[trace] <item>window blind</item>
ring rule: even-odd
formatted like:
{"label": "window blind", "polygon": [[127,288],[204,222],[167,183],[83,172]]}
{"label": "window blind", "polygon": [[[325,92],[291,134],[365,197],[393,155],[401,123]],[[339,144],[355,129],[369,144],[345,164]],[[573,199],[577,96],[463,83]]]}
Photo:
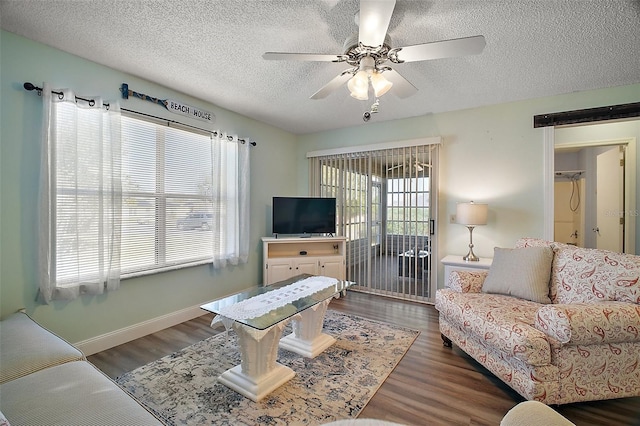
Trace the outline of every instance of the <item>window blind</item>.
{"label": "window blind", "polygon": [[132,114],[124,117],[117,102],[105,103],[99,98],[85,99],[66,89],[54,92],[46,82],[42,90],[43,110],[39,205],[38,278],[41,299],[47,303],[53,300],[72,300],[83,294],[97,294],[118,289],[121,278],[206,263],[219,267],[247,262],[249,253],[249,170],[249,146],[256,144],[219,131],[211,132]]}
{"label": "window blind", "polygon": [[216,235],[213,231],[213,152],[211,136],[133,117],[122,116],[122,146],[123,152],[122,177],[123,181],[122,222],[122,274],[133,274],[182,265],[212,261]]}
{"label": "window blind", "polygon": [[387,148],[376,146],[370,151],[355,151],[357,147],[347,150],[333,150],[323,155],[319,152],[308,154],[310,193],[315,196],[337,197],[337,216],[338,234],[346,236],[347,278],[358,283],[353,289],[419,301],[432,301],[437,282],[431,266],[432,252],[431,232],[436,200],[431,196],[434,183],[438,143],[425,145],[409,144],[401,147]]}

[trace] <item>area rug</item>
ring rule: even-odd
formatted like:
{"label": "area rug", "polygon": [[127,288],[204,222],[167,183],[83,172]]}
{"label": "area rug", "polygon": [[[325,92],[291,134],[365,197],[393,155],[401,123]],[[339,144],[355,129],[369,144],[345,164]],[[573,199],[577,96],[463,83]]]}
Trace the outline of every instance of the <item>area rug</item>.
{"label": "area rug", "polygon": [[[145,405],[168,425],[265,425],[320,424],[341,419],[356,418],[361,411],[402,358],[418,335],[417,331],[328,310],[324,322],[324,331],[336,338],[337,342],[314,359],[308,359],[283,349],[279,349],[278,362],[293,369],[297,375],[258,403],[254,402],[217,382],[216,378],[223,372],[241,363],[235,332],[218,334],[119,377],[115,380]],[[288,325],[283,335],[291,333]]]}

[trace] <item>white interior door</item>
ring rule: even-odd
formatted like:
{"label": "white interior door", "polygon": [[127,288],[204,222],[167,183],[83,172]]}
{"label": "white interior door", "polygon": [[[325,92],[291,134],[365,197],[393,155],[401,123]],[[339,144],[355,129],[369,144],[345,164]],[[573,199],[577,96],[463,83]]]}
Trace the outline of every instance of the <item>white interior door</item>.
{"label": "white interior door", "polygon": [[623,252],[624,230],[624,221],[621,221],[621,215],[624,210],[624,170],[620,148],[616,146],[608,149],[602,153],[597,155],[596,201],[597,205],[597,224],[595,229],[597,248],[619,252]]}

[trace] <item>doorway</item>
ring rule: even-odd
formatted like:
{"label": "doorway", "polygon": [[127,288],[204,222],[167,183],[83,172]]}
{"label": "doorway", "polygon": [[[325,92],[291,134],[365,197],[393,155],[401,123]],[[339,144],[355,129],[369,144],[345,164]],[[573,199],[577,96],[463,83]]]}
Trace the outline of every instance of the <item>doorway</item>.
{"label": "doorway", "polygon": [[555,169],[554,176],[554,241],[585,247],[605,249],[620,252],[625,250],[625,233],[624,214],[626,207],[633,201],[625,199],[626,154],[629,141],[622,142],[615,140],[610,141],[584,142],[570,146],[556,145],[554,160]]}
{"label": "doorway", "polygon": [[[550,215],[545,215],[545,238],[582,246],[636,254],[636,232],[637,210],[636,199],[637,187],[636,174],[637,164],[636,135],[638,131],[638,120],[622,122],[544,128],[546,154],[545,169],[545,190],[546,210]],[[570,227],[557,226],[557,222],[567,221],[566,209],[570,207],[576,210]],[[576,195],[571,200],[571,185],[575,186],[572,193],[581,196],[579,206]],[[603,171],[598,173],[598,163]],[[609,139],[605,136],[618,137]]]}
{"label": "doorway", "polygon": [[312,153],[309,164],[310,176],[310,193],[317,196],[336,197],[338,209],[338,234],[347,237],[347,279],[355,282],[354,290],[421,302],[433,302],[437,283],[433,237],[436,227],[436,200],[431,194],[437,194],[437,161],[438,143],[426,144],[422,141],[409,141],[397,147],[370,147],[365,151],[338,153]]}

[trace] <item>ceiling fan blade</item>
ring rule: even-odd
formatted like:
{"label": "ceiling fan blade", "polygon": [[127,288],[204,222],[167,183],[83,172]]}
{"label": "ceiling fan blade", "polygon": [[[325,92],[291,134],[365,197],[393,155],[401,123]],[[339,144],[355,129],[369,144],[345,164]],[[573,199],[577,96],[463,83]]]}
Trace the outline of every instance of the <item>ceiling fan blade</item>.
{"label": "ceiling fan blade", "polygon": [[395,70],[391,69],[384,72],[383,76],[393,84],[390,92],[400,98],[405,98],[410,96],[417,92],[418,89]]}
{"label": "ceiling fan blade", "polygon": [[359,42],[366,46],[375,47],[382,45],[384,41],[395,5],[396,0],[361,0],[359,18]]}
{"label": "ceiling fan blade", "polygon": [[307,61],[339,62],[344,62],[343,55],[317,54],[297,53],[266,52],[261,56],[266,60],[284,60]]}
{"label": "ceiling fan blade", "polygon": [[455,39],[441,41],[422,44],[404,47],[397,53],[398,60],[408,62],[428,60],[478,54],[482,52],[486,44],[484,36],[477,36]]}
{"label": "ceiling fan blade", "polygon": [[334,91],[349,80],[353,75],[349,72],[344,72],[337,76],[311,96],[310,99],[321,99],[325,98]]}

